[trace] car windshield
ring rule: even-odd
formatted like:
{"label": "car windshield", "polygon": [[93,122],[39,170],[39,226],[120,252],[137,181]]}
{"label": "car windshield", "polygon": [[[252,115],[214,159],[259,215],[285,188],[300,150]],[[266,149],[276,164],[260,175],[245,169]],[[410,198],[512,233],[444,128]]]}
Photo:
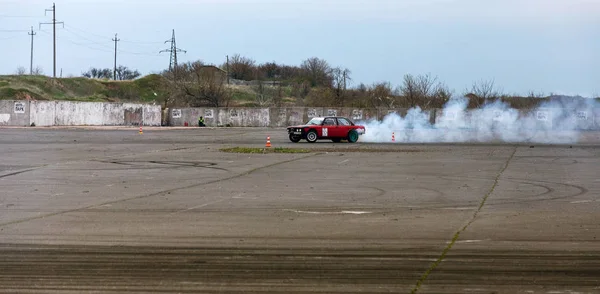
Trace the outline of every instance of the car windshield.
{"label": "car windshield", "polygon": [[309,125],[321,125],[323,121],[323,118],[313,118],[306,124]]}

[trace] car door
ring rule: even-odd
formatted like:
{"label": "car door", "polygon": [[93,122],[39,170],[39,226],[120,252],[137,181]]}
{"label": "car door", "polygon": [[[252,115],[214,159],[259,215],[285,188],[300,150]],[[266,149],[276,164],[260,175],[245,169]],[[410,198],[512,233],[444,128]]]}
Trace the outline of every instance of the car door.
{"label": "car door", "polygon": [[335,137],[338,130],[337,129],[337,122],[335,118],[325,118],[322,125],[321,132],[321,136],[324,137]]}
{"label": "car door", "polygon": [[337,136],[340,137],[345,138],[350,130],[352,129],[352,125],[350,121],[345,118],[341,117],[339,118],[337,118],[338,123],[337,130]]}

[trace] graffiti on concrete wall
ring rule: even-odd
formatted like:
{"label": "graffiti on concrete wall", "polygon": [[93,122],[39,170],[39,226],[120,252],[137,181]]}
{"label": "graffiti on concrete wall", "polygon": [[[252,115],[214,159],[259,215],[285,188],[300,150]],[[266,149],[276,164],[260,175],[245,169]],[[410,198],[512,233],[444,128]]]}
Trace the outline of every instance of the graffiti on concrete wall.
{"label": "graffiti on concrete wall", "polygon": [[588,112],[586,111],[577,111],[576,116],[578,120],[588,120]]}
{"label": "graffiti on concrete wall", "polygon": [[308,109],[307,112],[307,116],[310,118],[317,117],[317,110],[315,109]]}
{"label": "graffiti on concrete wall", "polygon": [[329,109],[328,112],[328,116],[337,116],[337,110],[333,109]]}
{"label": "graffiti on concrete wall", "polygon": [[182,113],[181,109],[173,109],[172,112],[172,117],[175,118],[180,118],[182,117]]}
{"label": "graffiti on concrete wall", "polygon": [[25,113],[25,103],[21,102],[15,102],[14,107],[14,113],[20,114]]}
{"label": "graffiti on concrete wall", "polygon": [[300,113],[296,111],[292,111],[290,117],[294,120],[299,120],[301,119],[300,114]]}
{"label": "graffiti on concrete wall", "polygon": [[359,120],[363,118],[363,110],[354,109],[352,115],[352,119],[357,120]]}
{"label": "graffiti on concrete wall", "polygon": [[207,118],[212,118],[214,117],[214,113],[213,109],[205,109],[204,112],[204,117]]}

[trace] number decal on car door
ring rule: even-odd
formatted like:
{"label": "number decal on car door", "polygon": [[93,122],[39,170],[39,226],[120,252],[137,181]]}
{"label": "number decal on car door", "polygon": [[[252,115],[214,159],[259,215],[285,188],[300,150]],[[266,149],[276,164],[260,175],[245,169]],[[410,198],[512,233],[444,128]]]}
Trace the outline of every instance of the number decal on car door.
{"label": "number decal on car door", "polygon": [[327,135],[328,137],[328,130],[327,128],[323,128],[322,131],[322,136],[326,137]]}

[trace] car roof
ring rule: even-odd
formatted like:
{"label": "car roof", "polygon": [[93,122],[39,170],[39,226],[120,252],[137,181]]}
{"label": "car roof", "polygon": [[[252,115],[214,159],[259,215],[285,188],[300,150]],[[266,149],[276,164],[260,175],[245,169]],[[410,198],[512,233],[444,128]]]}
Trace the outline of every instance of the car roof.
{"label": "car roof", "polygon": [[313,117],[310,119],[315,119],[315,118],[319,119],[332,118],[341,118],[348,119],[347,117],[341,116],[316,116],[318,117]]}

